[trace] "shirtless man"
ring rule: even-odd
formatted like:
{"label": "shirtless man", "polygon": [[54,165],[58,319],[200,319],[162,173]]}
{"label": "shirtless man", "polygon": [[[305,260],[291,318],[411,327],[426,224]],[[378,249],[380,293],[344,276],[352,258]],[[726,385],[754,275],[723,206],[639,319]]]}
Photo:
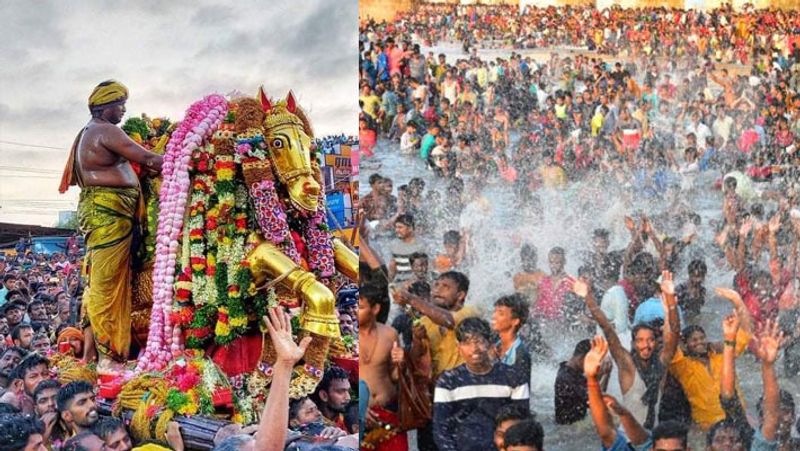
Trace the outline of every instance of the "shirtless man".
{"label": "shirtless man", "polygon": [[[377,319],[380,315],[381,307],[380,301],[382,297],[378,289],[365,285],[360,292],[358,307],[360,359],[360,378],[367,384],[369,391],[369,408],[366,414],[367,430],[382,427],[387,424],[397,428],[399,418],[397,414],[397,381],[399,377],[399,364],[403,361],[404,353],[398,342],[398,335],[394,328],[378,322]],[[406,433],[402,432],[376,445],[375,450],[408,450]]]}
{"label": "shirtless man", "polygon": [[163,161],[161,156],[147,151],[131,139],[117,126],[122,120],[128,95],[127,87],[118,82],[109,80],[99,84],[89,97],[89,108],[92,118],[75,139],[59,190],[62,194],[74,183],[81,187],[78,215],[81,229],[85,236],[89,266],[89,284],[83,303],[86,309],[85,335],[87,358],[93,358],[96,348],[100,354],[98,372],[118,372],[128,357],[130,342],[130,311],[131,307],[130,264],[132,236],[137,224],[137,211],[141,211],[139,181],[129,162],[137,162],[151,175],[160,173]]}

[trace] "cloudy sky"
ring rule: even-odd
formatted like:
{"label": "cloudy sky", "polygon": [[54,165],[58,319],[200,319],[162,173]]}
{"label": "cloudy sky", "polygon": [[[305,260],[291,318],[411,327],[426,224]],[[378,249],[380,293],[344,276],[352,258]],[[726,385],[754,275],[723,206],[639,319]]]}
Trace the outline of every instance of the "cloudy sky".
{"label": "cloudy sky", "polygon": [[65,196],[57,193],[60,176],[74,137],[88,120],[87,97],[97,83],[113,77],[129,87],[128,115],[166,116],[177,121],[192,102],[212,92],[225,94],[235,90],[254,95],[262,83],[270,96],[282,98],[292,88],[301,106],[307,110],[317,135],[357,132],[357,0],[288,0],[276,1],[242,0],[221,3],[208,0],[176,1],[143,0],[118,2],[88,1],[22,1],[0,0],[0,183],[0,221],[55,226],[59,210],[70,210],[76,207],[79,188],[73,187]]}

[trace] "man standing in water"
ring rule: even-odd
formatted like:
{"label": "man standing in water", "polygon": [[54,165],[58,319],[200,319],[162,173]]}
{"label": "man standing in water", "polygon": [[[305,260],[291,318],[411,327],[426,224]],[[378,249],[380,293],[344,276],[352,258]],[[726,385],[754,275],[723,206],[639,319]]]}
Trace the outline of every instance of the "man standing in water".
{"label": "man standing in water", "polygon": [[[376,321],[381,315],[381,298],[385,295],[374,285],[366,285],[361,288],[358,307],[359,335],[359,343],[361,351],[360,366],[360,377],[369,387],[369,407],[366,414],[367,428],[372,429],[387,425],[383,427],[397,428],[399,420],[397,413],[397,395],[398,365],[402,362],[404,355],[403,350],[398,344],[398,335],[394,328]],[[409,449],[405,432],[399,432],[383,442],[376,444],[376,450],[404,450]]]}
{"label": "man standing in water", "polygon": [[131,139],[117,126],[122,120],[128,95],[127,87],[118,82],[109,80],[99,84],[89,97],[88,105],[92,118],[75,139],[62,179],[59,191],[63,193],[72,185],[76,184],[81,187],[78,216],[81,231],[85,234],[87,253],[88,286],[84,298],[86,310],[85,333],[86,349],[99,351],[98,373],[118,373],[128,358],[131,335],[131,248],[143,209],[139,179],[129,163],[136,162],[152,174],[161,173],[162,157],[146,150]]}

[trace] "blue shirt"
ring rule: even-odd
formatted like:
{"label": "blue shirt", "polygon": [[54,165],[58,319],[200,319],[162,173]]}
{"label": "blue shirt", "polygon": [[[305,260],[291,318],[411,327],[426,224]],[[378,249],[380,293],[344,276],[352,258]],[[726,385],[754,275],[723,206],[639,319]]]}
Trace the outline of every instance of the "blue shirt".
{"label": "blue shirt", "polygon": [[[659,298],[651,297],[638,306],[635,312],[633,323],[634,325],[641,324],[650,323],[656,319],[660,319],[666,322],[665,312],[661,301]],[[682,310],[678,305],[678,313],[681,324],[685,324]]]}

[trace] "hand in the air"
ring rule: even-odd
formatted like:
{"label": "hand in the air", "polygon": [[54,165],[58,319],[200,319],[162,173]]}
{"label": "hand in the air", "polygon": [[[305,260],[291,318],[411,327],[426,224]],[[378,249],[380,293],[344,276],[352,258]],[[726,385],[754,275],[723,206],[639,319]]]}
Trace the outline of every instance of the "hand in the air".
{"label": "hand in the air", "polygon": [[268,330],[269,334],[277,355],[277,362],[286,364],[292,366],[303,357],[312,339],[311,337],[306,337],[297,345],[292,338],[291,321],[289,315],[283,311],[282,307],[276,307],[268,310],[268,315],[263,318]]}
{"label": "hand in the air", "polygon": [[592,339],[592,347],[585,357],[584,362],[584,372],[587,378],[595,378],[597,375],[608,351],[608,345],[605,339],[601,336],[597,336]]}

